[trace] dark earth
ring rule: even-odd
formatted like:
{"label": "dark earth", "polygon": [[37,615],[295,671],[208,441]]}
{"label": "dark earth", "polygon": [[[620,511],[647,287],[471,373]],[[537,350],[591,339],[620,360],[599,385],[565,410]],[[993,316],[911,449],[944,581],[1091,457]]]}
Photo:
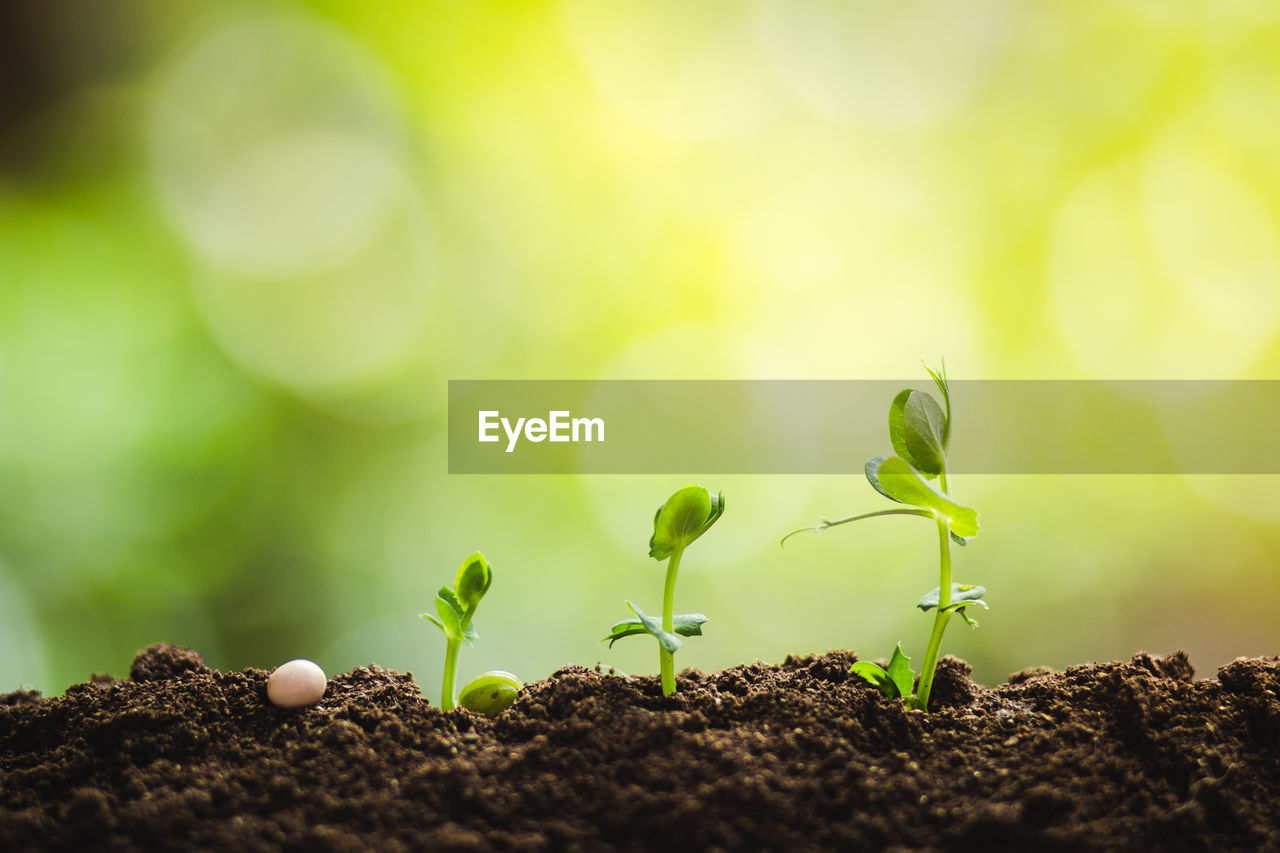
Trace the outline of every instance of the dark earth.
{"label": "dark earth", "polygon": [[528,850],[1019,850],[1280,851],[1280,658],[1238,659],[1198,682],[1185,653],[1016,674],[995,690],[974,684],[963,661],[945,658],[934,686],[935,714],[910,711],[847,672],[855,655],[843,651],[679,676],[679,693],[663,699],[656,677],[624,677],[570,665],[525,689],[514,706],[495,719],[430,706],[411,677],[371,665],[334,678],[319,706],[287,712],[266,701],[266,671],[216,672],[191,651],[161,644],[139,654],[126,681],[97,676],[52,700],[27,691],[0,696],[0,850]]}

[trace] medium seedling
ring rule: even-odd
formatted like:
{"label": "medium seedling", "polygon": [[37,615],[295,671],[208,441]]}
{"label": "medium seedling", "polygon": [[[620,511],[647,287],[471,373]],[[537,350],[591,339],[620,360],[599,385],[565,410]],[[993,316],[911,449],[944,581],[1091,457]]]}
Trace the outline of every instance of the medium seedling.
{"label": "medium seedling", "polygon": [[684,550],[714,524],[724,512],[725,504],[722,493],[712,497],[706,488],[691,484],[678,490],[658,509],[654,521],[654,531],[649,544],[649,555],[660,562],[668,561],[661,622],[647,615],[631,601],[624,602],[636,617],[613,624],[609,635],[602,639],[611,645],[621,638],[648,633],[654,636],[659,645],[661,680],[664,697],[676,692],[674,654],[683,644],[681,637],[702,635],[701,626],[709,619],[701,613],[674,614],[674,598],[676,579]]}
{"label": "medium seedling", "polygon": [[950,498],[947,471],[949,441],[951,433],[951,398],[944,363],[938,372],[925,366],[943,398],[942,406],[928,393],[908,389],[897,394],[889,410],[889,432],[895,456],[874,455],[864,466],[869,483],[886,498],[909,507],[870,512],[833,521],[824,519],[816,526],[795,531],[783,539],[805,531],[821,532],[831,527],[875,517],[895,515],[911,515],[933,520],[937,527],[940,552],[939,586],[924,595],[915,605],[923,611],[935,610],[934,621],[915,693],[911,693],[915,681],[909,660],[899,642],[886,669],[867,661],[856,662],[850,670],[878,687],[887,697],[907,699],[909,706],[927,712],[943,634],[952,615],[959,614],[971,628],[978,624],[966,613],[966,608],[976,606],[987,608],[984,587],[951,582],[951,542],[964,546],[979,532],[976,510],[956,503]]}
{"label": "medium seedling", "polygon": [[[492,582],[492,569],[483,554],[476,552],[465,559],[458,570],[453,587],[442,586],[435,599],[436,614],[420,614],[441,629],[446,638],[446,655],[440,707],[447,711],[455,707],[454,685],[458,656],[461,645],[473,645],[477,635],[471,619]],[[493,716],[510,705],[523,685],[513,674],[493,670],[478,677],[467,684],[462,691],[461,704],[471,710]]]}

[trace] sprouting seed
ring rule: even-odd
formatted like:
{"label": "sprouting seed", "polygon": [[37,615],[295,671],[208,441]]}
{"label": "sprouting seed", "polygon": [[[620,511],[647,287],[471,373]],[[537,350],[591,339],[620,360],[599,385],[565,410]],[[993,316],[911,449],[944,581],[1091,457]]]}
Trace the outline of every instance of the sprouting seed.
{"label": "sprouting seed", "polygon": [[458,704],[474,712],[483,714],[491,717],[496,716],[513,704],[524,685],[514,674],[505,671],[493,670],[478,676],[463,687],[459,697]]}
{"label": "sprouting seed", "polygon": [[[438,591],[435,603],[437,614],[420,614],[441,629],[446,638],[446,654],[440,706],[446,711],[455,708],[454,683],[460,645],[473,645],[477,634],[472,622],[475,611],[492,583],[492,568],[482,553],[475,552],[463,561],[457,572],[453,587],[444,586]],[[523,686],[517,678],[509,673],[494,671],[485,674],[472,681],[464,688],[464,707],[484,713],[491,712],[468,704],[465,698],[481,682],[500,688],[497,696],[483,701],[477,697],[472,701],[487,708],[498,708],[491,713],[496,714],[513,702],[516,694]]]}

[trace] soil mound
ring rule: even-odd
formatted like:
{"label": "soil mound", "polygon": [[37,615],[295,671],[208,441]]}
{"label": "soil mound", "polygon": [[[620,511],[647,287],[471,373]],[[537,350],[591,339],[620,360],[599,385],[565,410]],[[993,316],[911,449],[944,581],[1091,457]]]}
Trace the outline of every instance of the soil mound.
{"label": "soil mound", "polygon": [[266,671],[216,672],[193,652],[162,644],[139,654],[126,681],[97,677],[52,700],[27,691],[0,697],[0,850],[436,850],[440,851],[757,850],[1280,850],[1280,658],[1236,660],[1211,680],[1195,681],[1186,654],[1018,673],[995,690],[972,683],[965,663],[946,657],[935,682],[936,712],[927,716],[885,699],[847,670],[856,657],[843,651],[679,676],[679,694],[663,698],[656,677],[627,678],[571,665],[526,688],[513,707],[493,721],[459,708],[447,713],[427,704],[411,677],[370,665],[333,678],[319,706],[283,711],[266,701]]}

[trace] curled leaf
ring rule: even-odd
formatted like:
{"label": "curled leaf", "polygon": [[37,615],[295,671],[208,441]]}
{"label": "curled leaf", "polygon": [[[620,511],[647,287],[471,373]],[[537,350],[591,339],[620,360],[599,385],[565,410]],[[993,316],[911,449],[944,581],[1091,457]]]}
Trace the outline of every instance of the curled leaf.
{"label": "curled leaf", "polygon": [[435,600],[435,606],[439,618],[432,620],[441,626],[448,637],[458,639],[463,636],[463,630],[461,626],[462,610],[452,590],[447,587],[442,587]]}
{"label": "curled leaf", "polygon": [[945,455],[944,436],[947,431],[947,417],[932,396],[926,393],[908,389],[899,393],[891,405],[889,415],[889,428],[892,445],[897,454],[929,479],[940,475],[945,467]]}
{"label": "curled leaf", "polygon": [[454,592],[463,610],[475,610],[491,585],[492,579],[491,567],[482,553],[475,552],[464,560],[460,566],[455,579]]}
{"label": "curled leaf", "polygon": [[722,493],[712,497],[706,488],[698,485],[688,485],[678,490],[660,507],[655,515],[653,534],[650,541],[650,556],[660,561],[667,559],[674,552],[688,546],[714,524],[724,512],[725,503]]}

